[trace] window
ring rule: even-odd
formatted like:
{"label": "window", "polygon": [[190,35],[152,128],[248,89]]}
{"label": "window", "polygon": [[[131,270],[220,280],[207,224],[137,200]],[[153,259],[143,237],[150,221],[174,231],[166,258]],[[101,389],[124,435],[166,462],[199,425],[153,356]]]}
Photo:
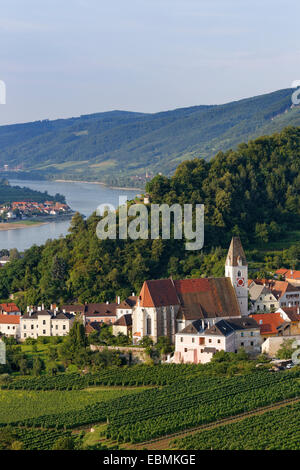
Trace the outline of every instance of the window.
{"label": "window", "polygon": [[67,329],[66,328],[66,325],[63,325],[63,330]]}
{"label": "window", "polygon": [[221,342],[219,338],[217,341],[220,345]]}
{"label": "window", "polygon": [[46,320],[43,320],[43,325],[47,324],[46,323]]}
{"label": "window", "polygon": [[58,325],[56,323],[55,329],[58,330]]}
{"label": "window", "polygon": [[241,337],[245,336],[244,335],[243,331],[242,333],[241,331]]}
{"label": "window", "polygon": [[238,271],[238,277],[241,277],[241,271]]}
{"label": "window", "polygon": [[244,346],[244,344],[245,343],[241,342],[241,346]]}
{"label": "window", "polygon": [[26,333],[24,333],[24,338],[26,338]]}
{"label": "window", "polygon": [[181,336],[180,341],[183,342],[183,337],[182,338]]}
{"label": "window", "polygon": [[31,328],[32,331],[34,329],[34,325],[32,323]]}
{"label": "window", "polygon": [[43,330],[43,334],[45,335],[46,334],[46,330]]}
{"label": "window", "polygon": [[209,339],[209,343],[213,342],[212,341],[212,339]]}
{"label": "window", "polygon": [[254,342],[252,340],[250,344],[251,344],[252,347],[254,344]]}
{"label": "window", "polygon": [[251,332],[250,335],[253,336],[253,332]]}
{"label": "window", "polygon": [[196,342],[195,341],[195,338],[192,338],[192,343]]}
{"label": "window", "polygon": [[187,348],[184,348],[184,352],[187,352]]}
{"label": "window", "polygon": [[26,326],[25,323],[23,328],[25,331],[26,327]]}
{"label": "window", "polygon": [[151,335],[152,333],[152,324],[151,317],[149,316],[147,316],[146,323],[146,335]]}

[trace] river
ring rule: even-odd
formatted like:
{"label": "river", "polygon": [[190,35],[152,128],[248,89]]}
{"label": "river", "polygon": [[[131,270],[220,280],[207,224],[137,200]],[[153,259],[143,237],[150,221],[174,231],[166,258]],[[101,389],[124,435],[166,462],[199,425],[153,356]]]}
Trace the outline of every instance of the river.
{"label": "river", "polygon": [[[73,211],[77,211],[86,216],[91,215],[96,209],[99,204],[105,203],[114,205],[114,208],[118,206],[120,196],[127,196],[128,199],[133,199],[133,197],[142,191],[136,190],[122,190],[110,188],[103,185],[90,183],[76,182],[35,181],[21,180],[9,180],[12,186],[23,186],[43,192],[46,191],[52,196],[58,193],[62,194],[66,197],[66,201]],[[34,244],[41,245],[45,243],[47,239],[54,239],[67,234],[70,223],[70,220],[52,222],[42,225],[10,230],[0,231],[0,249],[6,249],[17,248],[20,252],[30,247]]]}

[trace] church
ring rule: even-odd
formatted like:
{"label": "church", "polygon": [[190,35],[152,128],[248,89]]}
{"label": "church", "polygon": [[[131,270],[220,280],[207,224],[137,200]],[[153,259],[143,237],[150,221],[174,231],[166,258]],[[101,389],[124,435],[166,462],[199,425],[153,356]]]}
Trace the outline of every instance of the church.
{"label": "church", "polygon": [[225,265],[225,277],[217,278],[207,278],[176,280],[168,279],[145,281],[143,285],[132,314],[132,333],[133,343],[137,345],[144,336],[149,336],[155,343],[160,336],[167,336],[173,344],[177,334],[184,331],[188,326],[196,322],[199,328],[204,331],[214,327],[218,322],[239,319],[243,317],[248,317],[248,267],[244,251],[239,237],[232,237]]}

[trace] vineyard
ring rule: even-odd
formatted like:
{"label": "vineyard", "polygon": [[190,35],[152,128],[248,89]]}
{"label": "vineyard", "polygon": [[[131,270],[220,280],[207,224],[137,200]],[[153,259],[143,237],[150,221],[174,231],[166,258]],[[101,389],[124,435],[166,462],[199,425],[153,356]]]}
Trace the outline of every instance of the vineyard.
{"label": "vineyard", "polygon": [[49,440],[45,439],[45,446],[50,445],[52,431],[61,435],[70,430],[102,423],[104,435],[111,445],[129,442],[133,443],[144,442],[239,414],[291,398],[300,396],[300,370],[296,369],[274,373],[261,370],[231,377],[209,375],[196,366],[156,366],[155,367],[135,366],[131,368],[119,368],[105,369],[99,374],[61,374],[55,377],[43,376],[36,378],[16,378],[0,389],[0,426],[12,425],[27,437],[26,446],[38,445],[34,440],[35,432],[49,433]]}
{"label": "vineyard", "polygon": [[62,437],[70,437],[72,432],[68,431],[46,430],[28,429],[20,428],[16,428],[15,431],[16,439],[22,442],[24,450],[51,450],[55,441]]}
{"label": "vineyard", "polygon": [[194,376],[202,372],[201,366],[193,365],[162,365],[153,367],[142,365],[121,368],[117,367],[113,367],[106,369],[99,373],[93,374],[80,375],[76,373],[68,374],[62,374],[55,376],[49,376],[16,378],[11,382],[1,385],[1,389],[28,390],[79,390],[91,386],[131,386],[154,385],[167,385],[190,376]]}
{"label": "vineyard", "polygon": [[37,417],[55,413],[56,414],[65,413],[69,411],[73,412],[81,409],[88,405],[92,405],[95,403],[104,403],[128,394],[140,393],[140,389],[100,388],[91,388],[89,391],[83,390],[78,391],[72,390],[67,392],[59,391],[40,391],[0,390],[0,425],[1,425],[33,417]]}
{"label": "vineyard", "polygon": [[257,372],[252,374],[230,378],[199,376],[176,382],[167,386],[153,388],[104,402],[94,403],[84,407],[63,413],[56,413],[14,421],[15,425],[20,426],[59,429],[70,429],[102,422],[108,422],[106,434],[106,438],[120,442],[143,442],[159,436],[170,434],[185,429],[255,409],[269,404],[300,395],[299,371],[290,371],[273,374],[266,372]]}
{"label": "vineyard", "polygon": [[276,410],[267,412],[261,415],[250,417],[238,422],[218,427],[211,430],[203,431],[190,436],[175,440],[171,443],[171,447],[176,449],[209,450],[300,450],[300,430],[299,426],[300,418],[300,403],[289,405]]}

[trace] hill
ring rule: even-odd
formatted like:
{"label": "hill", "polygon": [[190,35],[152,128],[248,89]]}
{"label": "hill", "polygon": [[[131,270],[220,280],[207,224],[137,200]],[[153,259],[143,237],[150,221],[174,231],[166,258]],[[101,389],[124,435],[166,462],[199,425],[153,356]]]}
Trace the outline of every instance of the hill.
{"label": "hill", "polygon": [[50,199],[55,202],[65,203],[65,196],[57,193],[56,195],[49,195],[47,191],[43,192],[38,191],[25,187],[15,186],[11,186],[9,182],[5,179],[0,179],[0,204],[7,204],[11,203],[15,201],[28,201],[42,203]]}
{"label": "hill", "polygon": [[21,177],[45,177],[102,181],[112,185],[127,184],[139,186],[142,182],[136,176],[145,177],[145,173],[152,175],[159,173],[171,175],[181,161],[193,158],[203,158],[208,160],[220,150],[225,151],[236,146],[241,142],[278,131],[289,125],[300,126],[300,107],[291,107],[292,89],[287,89],[222,105],[197,106],[152,114],[116,111],[81,116],[77,118],[41,121],[0,127],[0,167],[8,163],[10,169],[16,167],[22,168]]}
{"label": "hill", "polygon": [[43,246],[34,246],[25,252],[23,257],[4,266],[0,271],[0,298],[7,299],[10,294],[16,293],[20,306],[57,303],[78,302],[102,302],[115,299],[117,295],[124,298],[139,290],[146,279],[223,276],[225,258],[232,235],[239,234],[246,251],[251,277],[259,270],[271,271],[283,267],[300,269],[300,249],[299,236],[300,220],[300,128],[286,128],[281,132],[240,145],[236,151],[220,152],[209,162],[199,159],[182,162],[171,178],[157,175],[147,186],[152,202],[174,204],[205,203],[205,232],[204,249],[200,251],[185,251],[185,240],[172,239],[99,240],[96,235],[96,227],[100,219],[95,213],[85,220],[78,213],[73,217],[68,236],[50,241]]}

